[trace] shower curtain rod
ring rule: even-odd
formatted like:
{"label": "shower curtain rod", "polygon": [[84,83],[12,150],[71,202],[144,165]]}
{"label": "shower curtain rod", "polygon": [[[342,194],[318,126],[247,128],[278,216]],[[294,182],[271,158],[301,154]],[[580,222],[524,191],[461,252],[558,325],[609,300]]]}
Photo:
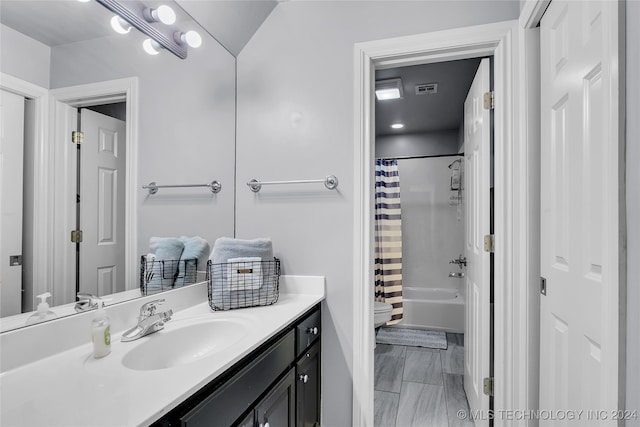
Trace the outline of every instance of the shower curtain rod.
{"label": "shower curtain rod", "polygon": [[464,156],[464,152],[459,152],[461,153],[450,154],[432,155],[412,156],[392,157],[376,158],[376,160],[399,160],[412,159],[433,158],[443,157],[460,156]]}

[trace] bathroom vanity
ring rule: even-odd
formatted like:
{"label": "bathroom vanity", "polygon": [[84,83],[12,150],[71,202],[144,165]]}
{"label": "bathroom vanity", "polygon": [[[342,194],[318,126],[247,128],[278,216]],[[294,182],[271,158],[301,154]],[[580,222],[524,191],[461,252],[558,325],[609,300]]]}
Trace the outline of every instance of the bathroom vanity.
{"label": "bathroom vanity", "polygon": [[[174,314],[163,330],[131,342],[120,342],[120,334],[135,323],[140,305],[149,301],[145,298],[106,308],[112,324],[112,353],[101,359],[93,359],[89,337],[91,314],[82,314],[0,335],[1,366],[0,383],[0,425],[23,426],[113,426],[117,425],[198,426],[319,425],[320,404],[321,326],[321,302],[324,298],[324,277],[282,276],[278,303],[270,306],[214,312],[208,306],[205,287],[199,284],[162,294],[166,301],[162,309],[173,308]],[[72,340],[78,333],[84,333],[82,344]],[[50,347],[49,354],[34,342]],[[50,338],[60,335],[60,341]]]}
{"label": "bathroom vanity", "polygon": [[187,399],[153,425],[158,426],[185,426],[192,427],[241,425],[242,426],[310,426],[319,425],[320,369],[320,343],[319,338],[321,327],[320,306],[318,305],[310,311],[282,330],[277,335],[230,368],[227,372],[207,385]]}

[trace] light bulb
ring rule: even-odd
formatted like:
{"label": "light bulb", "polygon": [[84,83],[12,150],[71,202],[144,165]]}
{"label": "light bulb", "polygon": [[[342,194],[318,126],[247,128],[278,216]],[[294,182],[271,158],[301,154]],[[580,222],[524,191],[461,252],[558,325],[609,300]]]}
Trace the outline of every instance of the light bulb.
{"label": "light bulb", "polygon": [[148,38],[143,41],[143,50],[150,55],[156,55],[161,51],[162,47],[159,43],[151,39]]}
{"label": "light bulb", "polygon": [[161,22],[167,25],[171,25],[175,23],[176,19],[176,15],[173,9],[166,5],[160,5],[157,9],[153,9],[149,8],[144,9],[143,14],[145,18],[148,22]]}
{"label": "light bulb", "polygon": [[404,128],[405,125],[401,123],[395,123],[391,125],[391,128],[396,129],[400,129]]}
{"label": "light bulb", "polygon": [[132,27],[131,25],[119,16],[117,15],[116,15],[112,17],[110,22],[111,24],[112,29],[116,32],[120,34],[125,34],[129,33]]}
{"label": "light bulb", "polygon": [[181,32],[174,32],[174,39],[177,43],[182,44],[186,44],[193,48],[197,48],[201,46],[202,42],[202,38],[199,33],[193,30],[190,30],[185,33]]}
{"label": "light bulb", "polygon": [[186,42],[189,46],[193,48],[197,48],[201,46],[202,44],[202,38],[199,34],[199,33],[193,30],[191,30],[186,32],[183,36]]}

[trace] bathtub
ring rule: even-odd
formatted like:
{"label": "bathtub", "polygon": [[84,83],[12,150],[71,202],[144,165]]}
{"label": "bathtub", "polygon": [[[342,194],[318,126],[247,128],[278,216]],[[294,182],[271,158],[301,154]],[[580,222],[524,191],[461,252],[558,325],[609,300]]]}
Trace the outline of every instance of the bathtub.
{"label": "bathtub", "polygon": [[457,289],[405,287],[403,289],[403,321],[393,326],[398,327],[433,330],[457,333],[464,333],[465,310],[464,297],[461,291]]}

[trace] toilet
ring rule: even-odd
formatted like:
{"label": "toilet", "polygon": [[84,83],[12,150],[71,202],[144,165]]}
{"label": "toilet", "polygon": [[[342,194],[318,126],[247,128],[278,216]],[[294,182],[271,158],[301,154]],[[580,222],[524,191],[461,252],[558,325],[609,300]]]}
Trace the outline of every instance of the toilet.
{"label": "toilet", "polygon": [[374,326],[376,329],[382,326],[391,319],[392,305],[384,302],[374,301]]}

